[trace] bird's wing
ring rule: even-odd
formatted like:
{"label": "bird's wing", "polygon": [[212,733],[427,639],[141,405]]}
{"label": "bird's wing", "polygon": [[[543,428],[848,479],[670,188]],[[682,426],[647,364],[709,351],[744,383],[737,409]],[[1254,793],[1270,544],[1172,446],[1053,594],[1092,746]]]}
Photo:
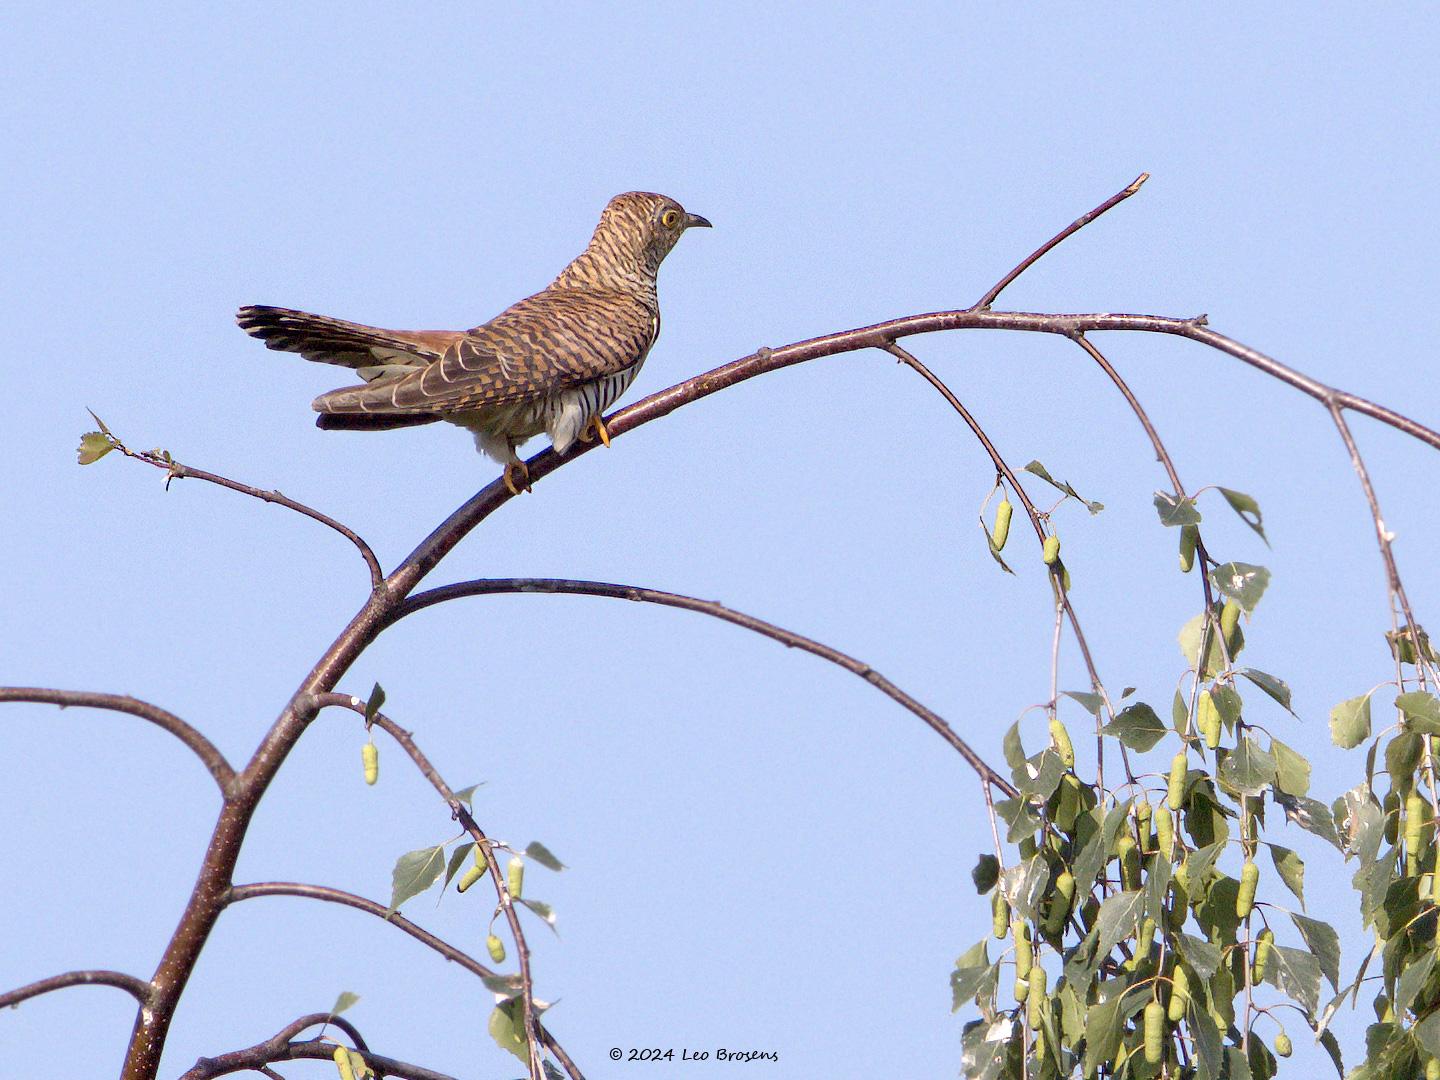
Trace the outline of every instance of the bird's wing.
{"label": "bird's wing", "polygon": [[386,366],[417,367],[438,360],[455,341],[465,336],[464,331],[401,331],[384,329],[290,309],[265,306],[247,306],[239,309],[236,322],[247,333],[261,340],[271,349],[297,353],[309,360],[361,369]]}
{"label": "bird's wing", "polygon": [[644,358],[659,328],[654,309],[632,294],[588,290],[548,290],[520,302],[453,342],[438,361],[396,380],[388,387],[391,404],[400,411],[461,412],[519,401],[583,384],[629,368]]}

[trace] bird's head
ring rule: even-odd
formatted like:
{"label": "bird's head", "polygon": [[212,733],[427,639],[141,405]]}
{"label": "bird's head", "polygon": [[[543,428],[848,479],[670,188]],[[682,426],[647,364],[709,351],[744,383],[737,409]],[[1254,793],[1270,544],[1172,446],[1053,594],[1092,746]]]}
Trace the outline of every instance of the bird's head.
{"label": "bird's head", "polygon": [[703,217],[689,213],[675,200],[663,195],[645,192],[629,192],[613,197],[605,207],[588,251],[614,264],[615,269],[625,272],[639,271],[653,276],[660,263],[687,229],[694,227],[710,227],[711,223]]}

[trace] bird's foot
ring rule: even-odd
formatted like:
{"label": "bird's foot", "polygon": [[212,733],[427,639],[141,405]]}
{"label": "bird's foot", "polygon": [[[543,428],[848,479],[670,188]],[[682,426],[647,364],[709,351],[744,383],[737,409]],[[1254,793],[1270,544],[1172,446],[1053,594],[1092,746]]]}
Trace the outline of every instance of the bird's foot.
{"label": "bird's foot", "polygon": [[532,490],[529,478],[528,468],[523,461],[513,461],[506,464],[503,476],[504,485],[513,496],[518,496],[523,491],[528,492]]}
{"label": "bird's foot", "polygon": [[610,435],[602,417],[598,414],[593,416],[580,433],[578,437],[580,441],[589,443],[597,436],[607,449],[611,444]]}

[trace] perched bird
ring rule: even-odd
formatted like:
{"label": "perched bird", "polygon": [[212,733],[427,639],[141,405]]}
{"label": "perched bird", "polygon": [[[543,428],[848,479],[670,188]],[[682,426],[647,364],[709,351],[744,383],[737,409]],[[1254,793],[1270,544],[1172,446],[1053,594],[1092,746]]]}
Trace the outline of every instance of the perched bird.
{"label": "perched bird", "polygon": [[241,328],[273,349],[298,353],[307,359],[354,368],[364,383],[326,392],[312,402],[320,428],[374,430],[447,421],[471,430],[480,451],[505,465],[505,484],[513,494],[529,481],[515,448],[532,436],[547,432],[557,453],[565,454],[578,438],[588,441],[591,429],[608,447],[610,438],[600,415],[629,388],[661,327],[655,281],[659,265],[686,229],[711,223],[663,195],[631,191],[610,200],[586,249],[545,289],[512,305],[489,321],[469,331],[410,331],[388,330],[294,310],[263,306],[242,306],[236,317]]}

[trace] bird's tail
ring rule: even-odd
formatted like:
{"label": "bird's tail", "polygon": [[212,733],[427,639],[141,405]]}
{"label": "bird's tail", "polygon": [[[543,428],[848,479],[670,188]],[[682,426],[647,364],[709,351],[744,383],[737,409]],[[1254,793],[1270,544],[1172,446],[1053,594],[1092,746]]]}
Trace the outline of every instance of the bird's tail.
{"label": "bird's tail", "polygon": [[417,366],[438,358],[457,334],[443,331],[394,331],[292,309],[255,305],[239,308],[236,322],[247,333],[263,341],[270,349],[298,353],[311,360],[356,368],[366,368],[388,363]]}

